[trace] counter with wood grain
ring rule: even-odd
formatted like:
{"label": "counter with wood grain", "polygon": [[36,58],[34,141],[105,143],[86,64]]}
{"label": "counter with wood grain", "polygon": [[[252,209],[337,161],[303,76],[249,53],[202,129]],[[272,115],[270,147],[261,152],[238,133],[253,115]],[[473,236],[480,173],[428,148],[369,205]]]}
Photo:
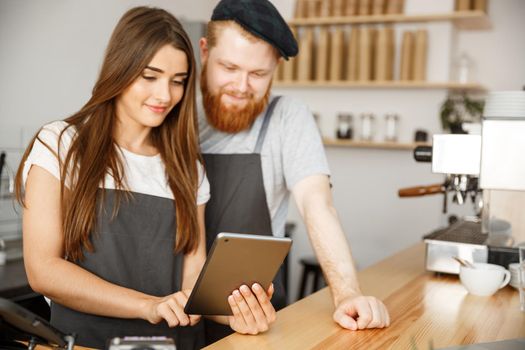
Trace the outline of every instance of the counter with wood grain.
{"label": "counter with wood grain", "polygon": [[[421,243],[402,251],[360,272],[359,277],[363,293],[376,296],[384,301],[390,312],[392,322],[390,328],[352,331],[342,329],[332,321],[333,307],[328,287],[295,303],[278,312],[278,319],[267,333],[255,336],[234,334],[207,347],[206,350],[240,349],[404,349],[426,350],[464,344],[482,343],[501,340],[525,337],[525,312],[520,312],[518,291],[509,286],[502,289],[491,297],[480,297],[469,295],[460,283],[457,276],[442,275],[426,272],[424,268],[424,244]],[[78,350],[86,348],[74,347]]]}
{"label": "counter with wood grain", "polygon": [[509,286],[505,287],[491,297],[480,297],[469,295],[459,281],[458,276],[440,275],[424,271],[424,243],[419,243],[358,273],[363,293],[376,296],[383,300],[390,312],[392,321],[391,326],[385,329],[354,331],[343,330],[332,321],[333,307],[328,287],[293,304],[278,312],[278,318],[268,333],[256,336],[234,334],[205,348],[209,350],[232,349],[414,349],[419,350],[508,339],[525,337],[525,312],[520,312],[518,291]]}

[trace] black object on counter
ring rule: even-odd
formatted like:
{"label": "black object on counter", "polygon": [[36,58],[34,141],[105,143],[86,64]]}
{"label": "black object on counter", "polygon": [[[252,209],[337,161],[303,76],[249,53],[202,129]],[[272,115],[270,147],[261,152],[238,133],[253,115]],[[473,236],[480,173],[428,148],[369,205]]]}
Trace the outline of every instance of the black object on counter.
{"label": "black object on counter", "polygon": [[65,334],[53,327],[45,320],[29,311],[17,304],[4,298],[0,298],[0,325],[1,333],[8,335],[9,339],[0,339],[0,348],[5,349],[7,348],[16,349],[16,344],[12,340],[17,340],[24,341],[29,343],[29,347],[25,346],[21,347],[23,349],[39,344],[57,346],[64,349],[72,350],[75,342],[75,336]]}
{"label": "black object on counter", "polygon": [[[3,152],[0,155],[0,186],[1,186],[2,172],[5,164],[5,160],[6,154],[7,153]],[[1,190],[1,187],[0,188]]]}
{"label": "black object on counter", "polygon": [[498,247],[488,245],[488,263],[496,264],[504,267],[504,268],[508,269],[509,264],[519,262],[519,251],[517,247]]}
{"label": "black object on counter", "polygon": [[349,128],[345,131],[343,131],[338,129],[337,132],[337,138],[340,139],[351,139],[353,138],[353,134],[352,129]]}
{"label": "black object on counter", "polygon": [[349,113],[340,113],[338,116],[338,120],[336,132],[336,135],[338,139],[352,139],[353,137],[353,115]]}
{"label": "black object on counter", "polygon": [[416,130],[414,136],[414,141],[417,142],[427,142],[428,140],[428,132],[424,130]]}
{"label": "black object on counter", "polygon": [[430,146],[418,146],[414,149],[413,156],[414,154],[414,159],[419,162],[432,162],[432,147]]}

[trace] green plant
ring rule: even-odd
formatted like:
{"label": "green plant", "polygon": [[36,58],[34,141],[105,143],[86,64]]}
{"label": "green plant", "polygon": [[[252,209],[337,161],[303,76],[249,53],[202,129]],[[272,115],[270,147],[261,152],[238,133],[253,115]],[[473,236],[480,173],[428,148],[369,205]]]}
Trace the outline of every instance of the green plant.
{"label": "green plant", "polygon": [[462,94],[449,95],[441,106],[440,113],[442,128],[453,133],[465,133],[460,125],[464,122],[480,122],[484,106],[484,100],[476,100],[469,97],[464,93]]}

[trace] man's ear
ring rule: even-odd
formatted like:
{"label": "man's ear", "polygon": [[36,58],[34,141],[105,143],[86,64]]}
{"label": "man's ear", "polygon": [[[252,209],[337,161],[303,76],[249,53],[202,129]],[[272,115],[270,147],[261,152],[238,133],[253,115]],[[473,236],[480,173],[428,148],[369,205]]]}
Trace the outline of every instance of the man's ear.
{"label": "man's ear", "polygon": [[207,60],[209,54],[209,50],[207,40],[206,38],[202,37],[201,39],[200,37],[199,43],[200,53],[201,65],[204,65]]}

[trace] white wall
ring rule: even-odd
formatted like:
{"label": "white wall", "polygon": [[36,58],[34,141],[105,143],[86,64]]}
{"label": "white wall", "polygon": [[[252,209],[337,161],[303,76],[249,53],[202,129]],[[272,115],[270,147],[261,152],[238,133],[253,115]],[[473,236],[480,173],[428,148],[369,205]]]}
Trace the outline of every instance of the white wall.
{"label": "white wall", "polygon": [[458,53],[465,52],[469,54],[474,61],[475,74],[481,82],[491,90],[522,90],[525,85],[525,41],[523,37],[525,30],[525,1],[519,0],[490,0],[489,5],[489,15],[492,22],[492,29],[487,31],[459,31],[456,45]]}
{"label": "white wall", "polygon": [[137,5],[147,5],[158,6],[169,10],[179,18],[205,21],[213,9],[213,1],[169,0],[144,1],[64,0],[38,1],[32,0],[0,0],[0,77],[0,119],[4,130],[5,126],[33,128],[51,120],[63,118],[79,109],[89,98],[91,89],[97,77],[104,51],[112,31],[121,15],[128,9]]}

